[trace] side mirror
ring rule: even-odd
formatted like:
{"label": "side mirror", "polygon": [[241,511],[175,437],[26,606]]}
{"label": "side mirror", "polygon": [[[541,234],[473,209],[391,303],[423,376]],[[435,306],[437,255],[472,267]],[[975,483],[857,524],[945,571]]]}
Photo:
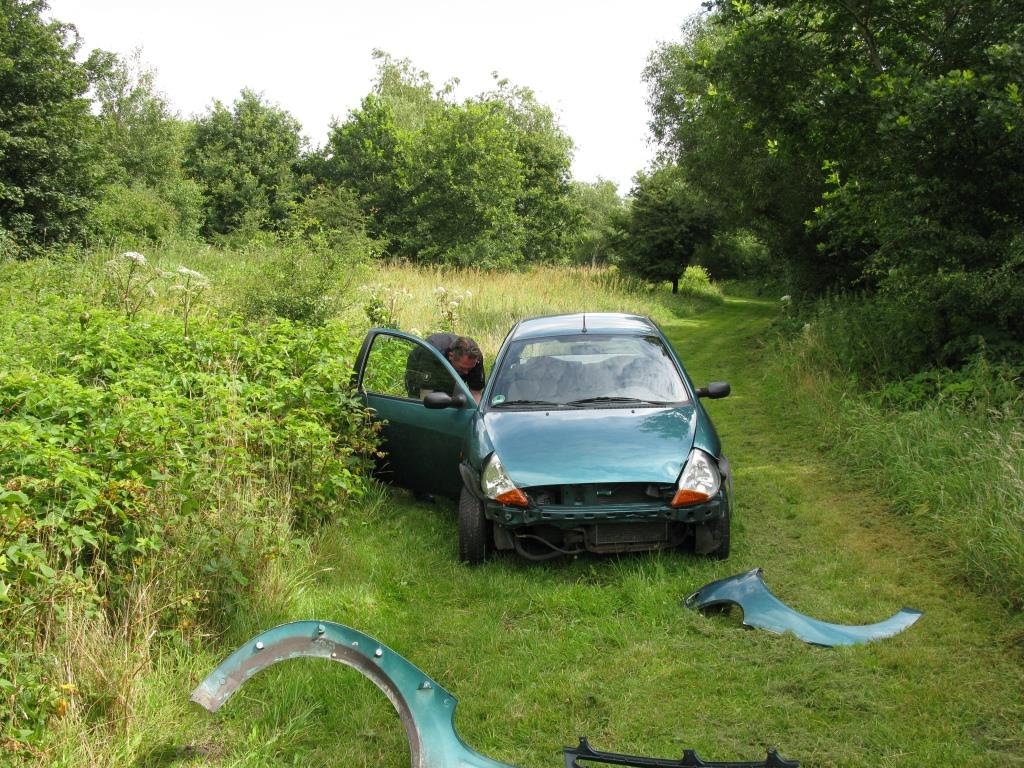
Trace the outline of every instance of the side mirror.
{"label": "side mirror", "polygon": [[444,392],[438,391],[432,391],[426,395],[423,401],[424,405],[427,409],[463,408],[467,403],[465,395],[461,393],[450,395]]}
{"label": "side mirror", "polygon": [[707,397],[711,399],[718,399],[726,397],[731,393],[731,387],[728,382],[718,381],[708,383],[707,387],[699,388],[696,393],[699,398]]}

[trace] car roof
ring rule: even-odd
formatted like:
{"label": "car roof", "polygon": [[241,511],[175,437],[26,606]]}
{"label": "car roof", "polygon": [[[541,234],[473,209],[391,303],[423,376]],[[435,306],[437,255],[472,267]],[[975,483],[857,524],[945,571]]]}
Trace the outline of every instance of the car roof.
{"label": "car roof", "polygon": [[656,325],[647,317],[632,314],[603,312],[593,313],[588,312],[537,317],[520,321],[509,334],[510,339],[525,339],[586,332],[595,333],[629,335],[659,333]]}

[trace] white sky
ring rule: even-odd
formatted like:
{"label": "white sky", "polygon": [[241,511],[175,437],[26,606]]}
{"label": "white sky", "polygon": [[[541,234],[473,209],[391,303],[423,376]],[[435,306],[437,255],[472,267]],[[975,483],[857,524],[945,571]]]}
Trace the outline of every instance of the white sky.
{"label": "white sky", "polygon": [[230,106],[247,87],[298,118],[312,147],[324,144],[332,116],[343,120],[370,90],[377,69],[370,52],[379,48],[397,59],[409,58],[416,69],[426,71],[436,87],[458,77],[457,97],[468,98],[492,87],[491,72],[534,90],[539,101],[553,109],[576,147],[572,174],[580,181],[593,181],[600,177],[616,182],[622,195],[628,192],[633,174],[647,165],[653,153],[648,141],[646,89],[640,77],[648,56],[660,42],[680,40],[682,23],[700,8],[700,0],[522,0],[500,3],[484,0],[393,0],[389,2],[330,0],[247,0],[49,0],[50,16],[78,27],[85,52],[98,47],[127,57],[141,47],[143,63],[157,72],[157,87],[183,117],[205,113],[215,98]]}

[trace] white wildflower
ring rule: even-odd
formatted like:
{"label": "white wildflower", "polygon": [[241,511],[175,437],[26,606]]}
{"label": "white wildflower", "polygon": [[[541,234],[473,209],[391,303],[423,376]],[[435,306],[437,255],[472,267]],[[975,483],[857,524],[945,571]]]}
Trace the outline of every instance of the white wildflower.
{"label": "white wildflower", "polygon": [[206,282],[207,278],[201,273],[195,270],[190,269],[184,266],[179,266],[178,271],[177,269],[178,274],[199,282]]}
{"label": "white wildflower", "polygon": [[147,261],[144,255],[138,252],[132,251],[128,251],[121,254],[121,258],[131,261],[140,266],[146,266]]}
{"label": "white wildflower", "polygon": [[788,295],[785,295],[780,298],[780,302],[784,303],[788,303],[791,302],[791,296],[787,294]]}

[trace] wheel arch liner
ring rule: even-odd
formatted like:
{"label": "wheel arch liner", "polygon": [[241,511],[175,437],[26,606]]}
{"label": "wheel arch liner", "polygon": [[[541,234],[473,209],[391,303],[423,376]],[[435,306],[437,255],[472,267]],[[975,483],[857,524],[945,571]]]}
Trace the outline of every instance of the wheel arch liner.
{"label": "wheel arch liner", "polygon": [[515,768],[508,764],[495,761],[469,748],[460,738],[454,728],[455,697],[405,658],[371,637],[349,627],[331,622],[306,620],[284,624],[257,635],[237,650],[200,683],[192,693],[190,700],[215,713],[244,682],[261,670],[278,662],[304,657],[321,658],[354,668],[368,678],[383,691],[397,711],[407,734],[412,768]]}
{"label": "wheel arch liner", "polygon": [[743,610],[743,624],[780,634],[789,632],[808,643],[827,647],[860,644],[892,636],[914,624],[923,613],[919,610],[903,608],[884,621],[866,625],[843,625],[824,622],[799,613],[782,602],[770,591],[763,581],[761,567],[750,571],[725,578],[707,584],[685,598],[685,605],[690,608],[700,610],[716,605],[735,604]]}

